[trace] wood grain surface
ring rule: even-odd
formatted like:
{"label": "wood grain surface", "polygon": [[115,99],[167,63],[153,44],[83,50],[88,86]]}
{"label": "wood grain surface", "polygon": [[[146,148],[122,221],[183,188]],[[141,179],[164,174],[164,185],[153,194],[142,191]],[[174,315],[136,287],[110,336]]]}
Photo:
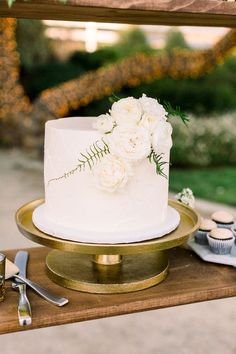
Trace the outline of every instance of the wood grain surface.
{"label": "wood grain surface", "polygon": [[[170,273],[167,279],[163,283],[148,289],[136,292],[124,294],[101,295],[84,293],[63,288],[55,284],[46,276],[45,265],[45,258],[49,250],[48,248],[40,247],[28,249],[30,255],[28,267],[28,277],[41,285],[57,294],[68,298],[69,302],[66,306],[59,308],[47,302],[37,295],[32,290],[28,289],[28,296],[31,303],[33,318],[32,325],[24,328],[19,326],[17,315],[18,293],[11,289],[11,280],[6,281],[6,299],[0,303],[0,334],[39,328],[95,319],[106,317],[174,306],[209,300],[235,296],[236,294],[236,273],[234,268],[206,263],[200,259],[190,251],[180,248],[173,249],[169,252],[170,256]],[[10,260],[14,259],[16,250],[13,250],[4,252]]]}
{"label": "wood grain surface", "polygon": [[154,24],[177,25],[225,26],[226,27],[236,27],[236,2],[219,0],[161,0],[157,1],[153,0],[119,0],[67,0],[67,4],[63,4],[56,0],[33,0],[26,2],[22,0],[17,0],[10,9],[5,0],[0,2],[0,17],[32,18],[41,19],[71,20],[126,23],[135,24]]}

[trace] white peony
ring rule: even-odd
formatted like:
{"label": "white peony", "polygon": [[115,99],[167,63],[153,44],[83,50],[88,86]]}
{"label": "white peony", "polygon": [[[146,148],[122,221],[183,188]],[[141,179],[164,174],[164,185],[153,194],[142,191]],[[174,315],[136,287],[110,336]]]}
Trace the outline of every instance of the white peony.
{"label": "white peony", "polygon": [[103,134],[111,132],[114,126],[114,121],[112,117],[108,114],[102,114],[96,118],[96,122],[93,124],[93,128],[98,130],[101,134]]}
{"label": "white peony", "polygon": [[127,97],[129,98],[125,98],[121,99],[113,104],[111,108],[110,113],[117,125],[126,125],[135,124],[141,119],[142,113],[142,108],[140,104],[139,100],[132,97]]}
{"label": "white peony", "polygon": [[143,110],[144,113],[148,114],[148,116],[156,117],[156,119],[166,121],[168,113],[160,103],[155,99],[148,97],[147,97],[144,93],[140,99],[139,97],[139,101]]}
{"label": "white peony", "polygon": [[129,161],[133,161],[134,162],[139,161],[145,158],[150,154],[151,150],[151,138],[148,130],[143,127],[135,125],[135,126],[130,125],[126,126],[119,126],[115,127],[113,131],[107,138],[107,143],[109,147],[111,153]]}
{"label": "white peony", "polygon": [[93,171],[97,186],[101,189],[109,192],[113,192],[124,187],[132,175],[132,170],[130,164],[118,157],[111,154],[104,156],[104,158],[94,167]]}
{"label": "white peony", "polygon": [[152,139],[152,145],[154,150],[158,155],[165,152],[166,150],[171,148],[172,146],[172,140],[171,136],[172,132],[172,127],[170,123],[166,122],[162,122],[162,123],[158,125],[158,127],[153,134]]}

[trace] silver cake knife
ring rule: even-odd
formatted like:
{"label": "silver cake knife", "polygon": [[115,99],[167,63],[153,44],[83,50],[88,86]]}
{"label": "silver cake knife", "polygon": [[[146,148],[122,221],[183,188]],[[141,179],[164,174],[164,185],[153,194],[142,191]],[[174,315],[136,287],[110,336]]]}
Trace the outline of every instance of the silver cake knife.
{"label": "silver cake knife", "polygon": [[[12,286],[15,290],[17,288],[19,291],[19,293],[18,316],[19,322],[21,326],[29,325],[32,323],[32,319],[31,310],[30,304],[26,294],[26,284],[19,280],[15,278],[13,283],[12,281]],[[19,275],[23,277],[26,277],[26,271],[28,259],[28,252],[24,251],[18,251],[15,257],[14,263],[19,269]]]}

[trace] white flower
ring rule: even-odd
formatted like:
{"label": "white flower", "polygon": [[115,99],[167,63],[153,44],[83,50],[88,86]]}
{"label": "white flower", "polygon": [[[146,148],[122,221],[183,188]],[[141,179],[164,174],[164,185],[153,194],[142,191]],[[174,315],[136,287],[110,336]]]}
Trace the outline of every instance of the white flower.
{"label": "white flower", "polygon": [[134,162],[139,161],[145,158],[150,154],[151,150],[151,139],[148,130],[142,127],[138,126],[133,126],[130,125],[126,126],[119,126],[115,127],[112,133],[108,136],[106,141],[109,147],[111,153],[129,161],[133,161]]}
{"label": "white flower", "polygon": [[121,99],[113,104],[111,108],[110,113],[117,125],[130,124],[135,124],[141,119],[142,113],[142,108],[140,104],[139,100],[132,97],[127,97],[129,98],[125,98]]}
{"label": "white flower", "polygon": [[152,139],[152,145],[154,150],[158,155],[165,152],[166,150],[171,148],[172,144],[172,140],[171,136],[172,132],[172,127],[170,123],[166,122],[162,122],[162,123],[158,125],[158,127],[153,134]]}
{"label": "white flower", "polygon": [[97,186],[101,189],[109,192],[113,192],[124,187],[127,183],[129,179],[132,175],[132,170],[130,164],[118,157],[111,154],[104,156],[104,158],[94,167],[93,171]]}
{"label": "white flower", "polygon": [[159,119],[156,115],[152,115],[148,113],[144,113],[139,123],[140,126],[142,126],[147,129],[151,133],[156,129],[159,121]]}
{"label": "white flower", "polygon": [[160,103],[155,99],[148,97],[147,97],[144,93],[140,99],[139,97],[139,101],[142,107],[144,113],[146,113],[150,116],[154,116],[155,117],[159,120],[163,120],[166,121],[168,113]]}
{"label": "white flower", "polygon": [[98,116],[95,123],[93,124],[93,128],[98,130],[101,134],[103,134],[111,132],[114,126],[114,121],[112,117],[108,114],[101,114],[103,115]]}
{"label": "white flower", "polygon": [[194,208],[195,204],[195,198],[193,193],[191,189],[189,188],[184,188],[182,191],[175,196],[177,199],[178,200],[184,204],[185,204],[193,208]]}

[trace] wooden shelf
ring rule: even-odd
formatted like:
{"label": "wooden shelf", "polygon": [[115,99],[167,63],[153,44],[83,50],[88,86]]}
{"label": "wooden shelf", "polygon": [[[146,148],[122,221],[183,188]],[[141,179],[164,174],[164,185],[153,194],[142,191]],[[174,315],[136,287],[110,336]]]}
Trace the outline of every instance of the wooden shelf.
{"label": "wooden shelf", "polygon": [[115,22],[121,23],[140,24],[182,25],[199,26],[215,26],[236,27],[236,1],[210,0],[180,0],[176,1],[172,0],[165,0],[157,1],[149,0],[145,1],[137,0],[104,0],[67,0],[66,5],[56,0],[42,0],[44,1],[33,0],[26,2],[22,0],[17,0],[10,9],[5,0],[0,2],[0,17],[29,18],[80,21]]}
{"label": "wooden shelf", "polygon": [[[45,265],[45,257],[50,249],[43,247],[28,249],[30,256],[28,270],[28,277],[48,289],[61,296],[69,298],[69,302],[66,306],[59,308],[48,303],[29,289],[28,296],[31,303],[33,318],[32,325],[23,328],[19,326],[17,315],[18,293],[12,290],[10,279],[6,283],[7,287],[6,298],[0,305],[0,334],[64,324],[124,314],[169,307],[203,301],[229,297],[236,295],[236,273],[233,267],[222,266],[204,262],[191,252],[182,248],[175,248],[170,251],[170,273],[167,279],[163,283],[148,289],[132,293],[113,295],[103,295],[83,293],[63,288],[55,284],[46,276]],[[13,260],[17,250],[13,250],[4,252],[10,260]]]}

